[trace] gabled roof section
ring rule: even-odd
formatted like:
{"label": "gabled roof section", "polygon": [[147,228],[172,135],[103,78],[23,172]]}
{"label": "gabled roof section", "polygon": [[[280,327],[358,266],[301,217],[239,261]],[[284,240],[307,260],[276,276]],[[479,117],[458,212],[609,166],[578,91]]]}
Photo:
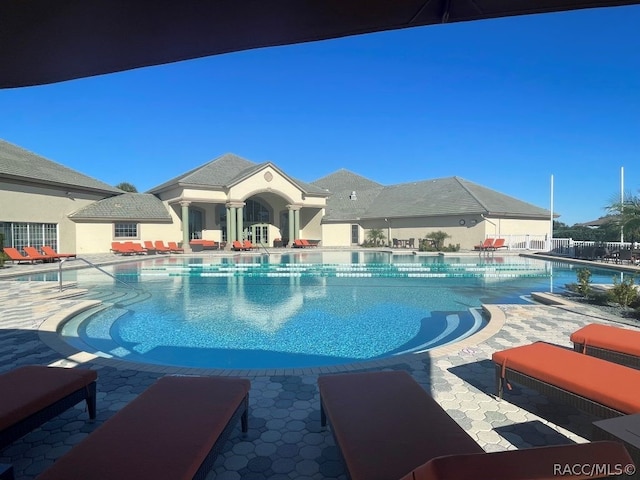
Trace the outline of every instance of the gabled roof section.
{"label": "gabled roof section", "polygon": [[144,193],[126,193],[117,196],[104,199],[93,203],[84,207],[69,215],[69,218],[76,220],[111,220],[134,221],[171,222],[171,217],[162,201],[153,195]]}
{"label": "gabled roof section", "polygon": [[335,172],[313,182],[311,183],[320,188],[325,189],[331,192],[349,191],[353,191],[373,189],[383,187],[382,185],[345,169],[341,169]]}
{"label": "gabled roof section", "polygon": [[508,215],[528,217],[549,217],[550,211],[501,193],[457,177],[453,177],[460,184],[480,205],[486,209],[486,213],[492,215]]}
{"label": "gabled roof section", "polygon": [[241,172],[231,181],[224,186],[230,187],[243,181],[260,171],[268,167],[271,168],[277,172],[283,177],[296,186],[302,191],[307,194],[327,196],[328,194],[325,190],[314,185],[303,182],[292,177],[285,173],[278,167],[271,162],[265,162],[248,168]]}
{"label": "gabled roof section", "polygon": [[0,178],[46,186],[70,189],[110,195],[122,193],[122,190],[90,177],[50,160],[3,140],[0,140]]}
{"label": "gabled roof section", "polygon": [[244,171],[253,168],[257,166],[257,164],[234,154],[227,153],[203,165],[185,173],[149,190],[148,193],[158,193],[169,188],[176,186],[217,187],[223,187],[229,184],[239,175]]}
{"label": "gabled roof section", "polygon": [[[322,179],[322,184],[338,186],[340,190],[332,195],[328,200],[325,220],[338,220],[367,218],[461,215],[478,214],[538,218],[549,217],[549,211],[457,177],[436,179],[385,186],[369,181],[347,171],[340,171]],[[351,199],[351,191],[356,193],[355,199]]]}

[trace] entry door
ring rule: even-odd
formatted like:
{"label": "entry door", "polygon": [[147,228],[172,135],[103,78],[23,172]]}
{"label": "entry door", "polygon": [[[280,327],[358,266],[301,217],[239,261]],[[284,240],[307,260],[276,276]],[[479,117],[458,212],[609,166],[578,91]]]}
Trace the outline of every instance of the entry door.
{"label": "entry door", "polygon": [[262,244],[263,245],[269,245],[268,231],[269,233],[268,224],[256,224],[251,227],[252,233],[252,243],[258,245]]}
{"label": "entry door", "polygon": [[359,226],[357,225],[351,225],[351,245],[355,245],[359,244]]}

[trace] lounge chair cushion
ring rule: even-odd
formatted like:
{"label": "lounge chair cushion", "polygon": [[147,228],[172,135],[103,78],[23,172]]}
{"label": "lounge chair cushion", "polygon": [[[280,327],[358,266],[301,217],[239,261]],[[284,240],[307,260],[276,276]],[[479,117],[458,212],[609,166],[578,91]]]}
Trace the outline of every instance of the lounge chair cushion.
{"label": "lounge chair cushion", "polygon": [[640,356],[640,331],[599,324],[590,324],[578,330],[572,334],[570,338],[572,342],[593,347],[604,349],[636,356]]}
{"label": "lounge chair cushion", "polygon": [[406,371],[389,371],[388,372],[354,373],[319,376],[318,383],[322,403],[334,436],[346,463],[352,480],[391,480],[400,478],[429,458],[456,453],[483,453],[482,449],[439,405]]}
{"label": "lounge chair cushion", "polygon": [[10,395],[1,394],[0,405],[0,430],[9,427],[49,406],[59,400],[97,380],[97,371],[85,369],[74,369],[33,365],[20,367],[0,375],[0,392],[10,392]]}
{"label": "lounge chair cushion", "polygon": [[40,476],[38,480],[52,479],[65,480],[186,479],[191,480],[249,391],[251,382],[245,379],[218,377],[176,377],[161,378],[57,461]]}
{"label": "lounge chair cushion", "polygon": [[596,402],[623,413],[630,414],[640,412],[640,398],[634,385],[640,385],[640,371],[592,357],[564,348],[542,342],[535,343],[496,352],[492,356],[493,361],[504,369],[508,368]]}
{"label": "lounge chair cushion", "polygon": [[633,462],[621,442],[608,441],[592,442],[593,443],[542,447],[482,454],[453,455],[434,458],[399,480],[476,480],[481,477],[487,480],[531,480],[536,479],[541,480],[599,478],[607,476],[607,471],[600,476],[587,476],[579,469],[575,469],[576,476],[560,469],[583,465],[588,460],[590,465],[610,465],[610,471],[614,473],[616,465],[622,467]]}

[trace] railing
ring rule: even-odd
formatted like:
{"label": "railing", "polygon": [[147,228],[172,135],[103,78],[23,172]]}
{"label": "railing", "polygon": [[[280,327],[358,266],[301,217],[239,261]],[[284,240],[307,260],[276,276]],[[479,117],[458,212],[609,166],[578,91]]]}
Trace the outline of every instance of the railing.
{"label": "railing", "polygon": [[585,248],[599,248],[603,250],[607,250],[613,252],[621,250],[632,249],[630,250],[637,248],[637,242],[612,242],[590,241],[578,241],[571,238],[554,238],[552,241],[552,247],[549,251],[554,254],[559,255],[575,257],[577,253]]}
{"label": "railing", "polygon": [[[90,266],[107,275],[112,278],[116,281],[121,283],[128,288],[136,290],[140,290],[140,289],[117,278],[117,277],[91,262],[85,259],[80,257],[76,257],[76,259],[84,262]],[[59,264],[58,263],[59,269],[59,275],[58,273],[59,281],[59,289],[61,293],[63,291],[62,278],[62,265],[67,259],[61,257]]]}
{"label": "railing", "polygon": [[270,253],[266,246],[265,246],[263,242],[260,242],[259,245],[265,250],[266,254],[270,257]]}
{"label": "railing", "polygon": [[522,235],[488,235],[492,238],[505,238],[505,245],[508,250],[546,251],[550,250],[549,249],[548,235],[535,235],[526,234]]}

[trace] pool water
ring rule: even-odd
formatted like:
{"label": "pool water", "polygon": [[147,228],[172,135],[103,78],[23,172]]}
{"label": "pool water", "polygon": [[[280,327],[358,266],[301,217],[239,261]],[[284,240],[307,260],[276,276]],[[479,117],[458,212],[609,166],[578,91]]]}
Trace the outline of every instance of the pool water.
{"label": "pool water", "polygon": [[[434,257],[355,252],[306,252],[271,256],[247,255],[228,257],[163,257],[106,267],[119,281],[94,270],[64,272],[81,287],[89,288],[92,296],[102,300],[104,307],[81,314],[67,322],[60,331],[62,337],[77,348],[104,356],[145,363],[189,367],[247,369],[296,368],[344,364],[419,352],[460,340],[482,328],[486,323],[480,312],[481,303],[524,303],[531,292],[557,290],[576,280],[576,268],[568,264],[507,256]],[[592,282],[611,283],[612,271],[592,271]]]}

